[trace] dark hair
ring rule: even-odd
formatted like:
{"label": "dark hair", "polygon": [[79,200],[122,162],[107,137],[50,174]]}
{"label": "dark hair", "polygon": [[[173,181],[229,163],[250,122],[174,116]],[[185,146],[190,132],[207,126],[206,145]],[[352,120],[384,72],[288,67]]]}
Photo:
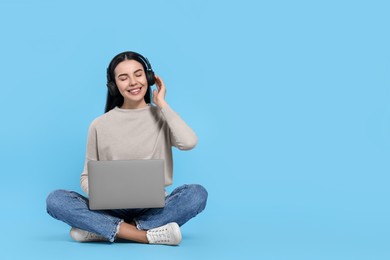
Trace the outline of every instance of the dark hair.
{"label": "dark hair", "polygon": [[[119,54],[114,57],[111,61],[107,69],[107,84],[113,84],[116,88],[114,71],[118,64],[126,60],[135,60],[142,64],[145,74],[148,70],[147,65],[144,61],[148,62],[146,58],[139,54],[135,52],[130,51],[126,51]],[[117,106],[119,107],[123,105],[124,99],[120,93],[116,95],[112,95],[108,89],[105,109],[105,113],[109,111]],[[151,94],[150,85],[148,84],[147,90],[144,99],[147,104],[151,102]]]}

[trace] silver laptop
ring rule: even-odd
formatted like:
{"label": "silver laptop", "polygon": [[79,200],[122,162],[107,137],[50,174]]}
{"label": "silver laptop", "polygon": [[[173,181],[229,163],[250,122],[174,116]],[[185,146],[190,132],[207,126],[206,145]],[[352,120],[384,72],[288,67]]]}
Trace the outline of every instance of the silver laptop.
{"label": "silver laptop", "polygon": [[89,201],[89,208],[92,210],[117,209],[134,208],[155,208],[164,207],[165,203],[164,160],[115,160],[113,161],[89,161],[87,165],[88,169]]}

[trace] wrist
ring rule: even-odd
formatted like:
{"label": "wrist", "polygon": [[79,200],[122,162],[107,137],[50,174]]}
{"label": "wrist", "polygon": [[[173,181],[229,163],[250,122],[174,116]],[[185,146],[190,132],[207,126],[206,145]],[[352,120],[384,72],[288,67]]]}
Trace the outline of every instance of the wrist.
{"label": "wrist", "polygon": [[158,107],[161,109],[169,105],[168,104],[165,100],[163,101],[162,101],[158,103]]}

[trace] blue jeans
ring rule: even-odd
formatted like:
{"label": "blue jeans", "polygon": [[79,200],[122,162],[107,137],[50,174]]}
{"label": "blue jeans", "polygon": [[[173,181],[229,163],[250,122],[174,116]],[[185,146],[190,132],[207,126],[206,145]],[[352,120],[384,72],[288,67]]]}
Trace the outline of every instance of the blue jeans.
{"label": "blue jeans", "polygon": [[202,211],[203,211],[206,205],[208,193],[201,185],[192,184],[194,185],[184,185],[177,188],[169,195],[165,199],[165,208],[135,209],[103,210],[89,210],[89,202],[87,198],[73,191],[61,190],[55,190],[49,194],[46,201],[48,214],[54,218],[62,221],[73,227],[81,229],[98,234],[106,238],[111,242],[114,241],[120,225],[123,221],[128,223],[135,222],[138,229],[143,230],[147,230],[164,225],[171,222],[175,222],[180,226],[182,225]]}

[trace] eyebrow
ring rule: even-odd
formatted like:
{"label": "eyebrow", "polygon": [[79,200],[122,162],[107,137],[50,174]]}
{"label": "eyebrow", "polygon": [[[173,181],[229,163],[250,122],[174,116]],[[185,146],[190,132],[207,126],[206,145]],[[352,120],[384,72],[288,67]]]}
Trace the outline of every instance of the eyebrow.
{"label": "eyebrow", "polygon": [[[127,73],[124,73],[120,74],[117,76],[118,78],[122,76],[128,76],[128,74]],[[133,72],[133,74],[134,74],[140,71],[144,71],[141,69],[139,69]]]}

